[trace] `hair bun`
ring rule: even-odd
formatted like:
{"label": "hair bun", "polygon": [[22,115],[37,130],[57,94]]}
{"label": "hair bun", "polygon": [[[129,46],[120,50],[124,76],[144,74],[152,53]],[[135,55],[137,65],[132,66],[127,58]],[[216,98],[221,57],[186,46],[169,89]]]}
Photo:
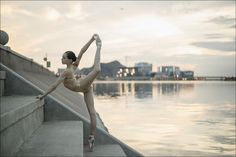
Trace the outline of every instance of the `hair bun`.
{"label": "hair bun", "polygon": [[73,62],[76,61],[76,57],[73,51],[68,51],[64,52],[67,54],[68,59],[72,59]]}

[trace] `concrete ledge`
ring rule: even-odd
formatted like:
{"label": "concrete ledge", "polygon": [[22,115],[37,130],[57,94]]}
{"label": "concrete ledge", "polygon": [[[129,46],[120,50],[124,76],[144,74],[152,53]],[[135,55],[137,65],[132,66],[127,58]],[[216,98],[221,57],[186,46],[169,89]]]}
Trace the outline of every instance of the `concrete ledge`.
{"label": "concrete ledge", "polygon": [[37,100],[35,97],[23,96],[9,96],[5,97],[2,97],[1,100],[1,123],[0,130],[1,132],[5,129],[12,125],[18,121],[26,117],[30,114],[44,105],[44,101]]}
{"label": "concrete ledge", "polygon": [[125,153],[124,152],[120,146],[118,145],[100,145],[96,146],[96,144],[93,152],[89,152],[88,149],[88,145],[86,145],[84,149],[84,157],[126,157]]}
{"label": "concrete ledge", "polygon": [[25,143],[17,154],[17,156],[24,157],[56,157],[60,156],[73,157],[82,157],[83,155],[83,126],[82,122],[78,121],[55,121],[53,122],[47,122],[43,123],[39,129],[34,133],[31,139],[30,139]]}
{"label": "concrete ledge", "polygon": [[5,71],[0,71],[0,96],[3,96],[4,94],[5,85],[6,73]]}
{"label": "concrete ledge", "polygon": [[[50,95],[48,95],[45,100],[45,110],[46,120],[79,120],[83,121],[83,127],[85,143],[87,142],[87,140],[89,133],[90,123],[88,119],[74,110],[69,106]],[[103,129],[99,127],[97,127],[97,136],[96,140],[98,144],[117,144],[121,146],[127,156],[131,157],[135,157],[144,156],[135,150],[124,143],[118,139],[108,133]],[[43,92],[40,88],[31,82],[25,79],[21,76],[15,72],[4,65],[0,63],[1,67],[3,67],[5,70],[18,79],[17,81],[20,81],[25,84],[28,85],[31,93],[34,92],[35,94],[36,95],[42,92]],[[66,116],[64,116],[64,113],[66,113]]]}
{"label": "concrete ledge", "polygon": [[[11,109],[5,109],[6,112],[2,114],[1,115],[1,156],[14,156],[19,149],[21,145],[25,142],[42,123],[44,118],[43,105],[43,101],[35,100],[33,101],[32,101],[27,104],[23,104],[22,106],[18,106],[18,108],[11,110],[14,106],[15,105],[10,105],[8,104]],[[14,102],[17,103],[21,103],[18,101]],[[25,102],[27,99],[27,97],[25,97]],[[1,106],[3,105],[2,103]]]}
{"label": "concrete ledge", "polygon": [[2,69],[6,71],[6,79],[4,83],[5,84],[4,93],[5,96],[10,95],[38,95],[41,93],[35,87],[30,84],[21,76],[11,69],[10,69],[4,65],[0,63],[1,70]]}
{"label": "concrete ledge", "polygon": [[0,71],[0,80],[5,79],[6,79],[6,72],[4,71]]}
{"label": "concrete ledge", "polygon": [[24,70],[28,70],[38,72],[42,72],[49,75],[55,75],[51,71],[39,64],[33,61],[33,59],[26,57],[22,55],[21,54],[14,51],[9,47],[8,46],[4,46],[0,44],[0,49],[1,53],[0,54],[0,62],[15,70],[15,69]]}
{"label": "concrete ledge", "polygon": [[[67,106],[53,97],[49,95],[49,96],[45,98],[45,115],[51,113],[50,118],[49,115],[47,120],[79,120],[83,122],[83,128],[84,140],[84,144],[87,144],[87,139],[89,135],[90,123],[87,119],[73,110],[68,106]],[[103,129],[99,127],[97,127],[96,144],[99,145],[114,145],[112,144],[118,145],[122,148],[126,155],[126,156],[131,157],[143,157],[143,155],[138,152],[121,141],[107,132]],[[54,110],[57,112],[52,112],[52,110]],[[64,115],[65,113],[65,117]]]}

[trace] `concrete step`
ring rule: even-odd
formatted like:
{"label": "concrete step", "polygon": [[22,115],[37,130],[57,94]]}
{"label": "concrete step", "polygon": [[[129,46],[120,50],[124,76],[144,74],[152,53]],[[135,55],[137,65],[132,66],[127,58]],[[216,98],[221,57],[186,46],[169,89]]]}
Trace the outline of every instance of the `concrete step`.
{"label": "concrete step", "polygon": [[25,144],[21,147],[19,153],[18,151],[17,156],[24,157],[52,157],[56,156],[77,157],[82,157],[83,155],[83,125],[81,121],[56,121],[52,122],[44,122],[41,126]]}
{"label": "concrete step", "polygon": [[1,103],[0,107],[1,117],[1,131],[17,121],[23,118],[34,111],[36,109],[43,106],[43,101],[44,100],[40,101],[34,96],[28,96],[14,95],[12,96],[5,96],[1,97]]}
{"label": "concrete step", "polygon": [[126,156],[123,150],[119,145],[111,144],[109,145],[95,145],[94,151],[92,152],[87,151],[89,150],[88,145],[84,145],[84,157],[126,157]]}
{"label": "concrete step", "polygon": [[32,134],[35,130],[39,128],[43,121],[44,116],[43,111],[43,107],[44,103],[43,99],[42,101],[35,99],[35,96],[19,96],[13,95],[15,96],[5,96],[1,97],[1,101],[0,105],[1,109],[1,123],[0,127],[1,143],[1,155],[6,156],[12,156],[18,151],[20,147]]}
{"label": "concrete step", "polygon": [[5,86],[6,72],[1,70],[0,71],[0,96],[3,96],[4,94]]}

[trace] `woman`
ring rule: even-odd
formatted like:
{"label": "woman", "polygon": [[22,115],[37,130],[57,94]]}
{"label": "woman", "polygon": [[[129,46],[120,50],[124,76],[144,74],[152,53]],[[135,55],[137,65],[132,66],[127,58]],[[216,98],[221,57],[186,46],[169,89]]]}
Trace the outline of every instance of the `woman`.
{"label": "woman", "polygon": [[[101,41],[98,35],[94,34],[90,40],[88,42],[81,50],[77,58],[76,58],[75,54],[71,51],[67,51],[63,54],[62,59],[62,64],[66,64],[67,68],[65,70],[60,76],[56,82],[51,85],[43,95],[41,95],[37,96],[38,99],[42,99],[54,90],[56,89],[59,84],[63,82],[64,86],[69,89],[75,92],[83,92],[84,94],[84,98],[87,108],[89,112],[91,124],[90,125],[90,133],[88,141],[89,143],[89,151],[93,151],[94,146],[95,142],[96,124],[96,112],[94,106],[93,93],[91,85],[92,83],[100,72],[101,71],[100,62],[100,55],[101,45],[102,47]],[[74,76],[74,73],[78,66],[82,57],[82,56],[94,40],[96,40],[96,44],[97,48],[94,62],[93,69],[86,77],[76,80]]]}

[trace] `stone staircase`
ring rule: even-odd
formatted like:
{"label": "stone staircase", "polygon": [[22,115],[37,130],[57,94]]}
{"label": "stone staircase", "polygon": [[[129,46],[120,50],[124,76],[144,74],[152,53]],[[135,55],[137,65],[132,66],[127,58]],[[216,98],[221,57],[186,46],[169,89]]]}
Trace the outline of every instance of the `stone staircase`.
{"label": "stone staircase", "polygon": [[97,132],[94,152],[88,152],[87,137],[88,139],[90,125],[89,116],[85,103],[81,94],[69,91],[61,85],[52,93],[42,100],[37,100],[36,96],[46,90],[49,85],[57,79],[54,74],[31,59],[25,57],[7,47],[0,44],[0,100],[1,122],[0,133],[1,145],[0,156],[7,157],[18,156],[51,157],[56,156],[79,157],[83,156],[88,157],[101,157],[106,156],[113,157],[125,157],[123,156],[135,157],[144,156],[110,134],[97,113]]}
{"label": "stone staircase", "polygon": [[30,139],[26,141],[20,149],[20,150],[17,154],[17,156],[24,157],[30,157],[35,156],[39,157],[50,156],[65,156],[72,157],[79,156],[77,157],[83,156],[83,123],[80,121],[57,121],[53,122],[44,122],[40,127],[33,135]]}
{"label": "stone staircase", "polygon": [[[18,94],[16,96],[13,90],[12,94],[14,95],[4,94],[4,86],[1,86],[0,112],[1,114],[0,136],[1,142],[1,156],[12,157],[12,156],[23,157],[56,157],[60,156],[73,157],[117,157],[125,157],[126,155],[120,145],[116,144],[105,144],[100,142],[96,143],[95,147],[93,152],[89,152],[87,142],[83,140],[87,138],[84,132],[85,129],[83,123],[84,122],[77,119],[71,120],[63,120],[63,116],[58,120],[53,119],[48,121],[47,119],[45,122],[45,113],[46,111],[48,116],[50,111],[45,110],[45,100],[40,100],[36,99],[36,96]],[[5,71],[1,71],[0,76],[2,79],[1,84],[5,85],[4,81],[7,81],[7,79]],[[22,88],[25,86],[20,86],[17,88]],[[19,82],[18,84],[23,85]]]}
{"label": "stone staircase", "polygon": [[[12,87],[13,91],[6,94],[4,94],[4,86],[1,86],[1,97],[0,101],[1,121],[0,134],[1,138],[1,156],[8,157],[12,156],[23,157],[56,157],[60,156],[73,157],[96,157],[100,156],[115,157],[125,157],[126,155],[120,145],[116,144],[105,144],[98,142],[93,152],[89,152],[87,142],[83,140],[87,138],[84,132],[85,129],[82,121],[77,119],[71,120],[56,120],[54,119],[45,121],[45,112],[49,115],[50,110],[45,110],[45,100],[40,100],[36,99],[36,96],[27,95],[21,93],[15,96],[17,90]],[[0,71],[1,84],[5,85],[7,80],[9,86],[9,81],[6,76],[11,76],[4,71]],[[18,82],[19,86],[16,88],[24,88],[25,86],[20,82]],[[12,84],[16,84],[16,80],[13,80]],[[28,86],[26,90],[30,90]],[[9,93],[13,93],[10,96]]]}
{"label": "stone staircase", "polygon": [[35,97],[29,96],[18,96],[14,95],[12,96],[1,96],[1,131],[0,130],[1,136],[1,156],[14,156],[23,143],[33,134],[35,130],[37,130],[42,123],[43,121],[43,101],[41,101],[35,100]]}
{"label": "stone staircase", "polygon": [[83,122],[77,120],[59,121],[43,121],[44,112],[43,108],[44,100],[38,100],[33,96],[12,95],[14,96],[2,96],[1,99],[1,156],[36,157],[52,157],[56,156],[77,157],[91,157],[104,156],[115,157],[119,156],[124,157],[126,156],[124,152],[120,146],[115,144],[104,145],[100,144],[96,145],[94,152],[88,152],[88,146],[84,143],[83,126]]}

